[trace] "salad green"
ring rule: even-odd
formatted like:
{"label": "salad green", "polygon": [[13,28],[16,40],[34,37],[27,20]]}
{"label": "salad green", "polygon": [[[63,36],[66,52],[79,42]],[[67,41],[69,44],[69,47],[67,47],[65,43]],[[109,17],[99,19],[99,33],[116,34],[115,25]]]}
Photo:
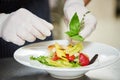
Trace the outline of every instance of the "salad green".
{"label": "salad green", "polygon": [[53,60],[49,57],[42,56],[36,57],[31,56],[30,59],[32,60],[36,60],[45,65],[57,67],[80,67],[79,63],[74,62],[70,62],[63,60],[57,60],[55,61]]}

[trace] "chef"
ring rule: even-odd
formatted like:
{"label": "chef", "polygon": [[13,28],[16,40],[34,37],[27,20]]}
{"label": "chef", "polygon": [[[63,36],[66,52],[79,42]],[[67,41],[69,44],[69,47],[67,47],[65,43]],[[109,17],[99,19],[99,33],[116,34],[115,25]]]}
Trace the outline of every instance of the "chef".
{"label": "chef", "polygon": [[[53,26],[51,23],[50,16],[50,12],[49,7],[48,0],[0,0],[0,58],[3,58],[12,57],[15,50],[22,46],[32,43],[37,42],[51,40],[53,39],[52,34]],[[81,19],[85,13],[89,11],[85,6],[89,3],[90,0],[65,0],[64,7],[63,9],[65,18],[68,24],[75,12],[77,12],[79,19]],[[95,28],[96,26],[96,18],[90,13],[86,15],[84,19],[85,24],[84,28],[79,34],[83,36],[85,38],[89,36]]]}

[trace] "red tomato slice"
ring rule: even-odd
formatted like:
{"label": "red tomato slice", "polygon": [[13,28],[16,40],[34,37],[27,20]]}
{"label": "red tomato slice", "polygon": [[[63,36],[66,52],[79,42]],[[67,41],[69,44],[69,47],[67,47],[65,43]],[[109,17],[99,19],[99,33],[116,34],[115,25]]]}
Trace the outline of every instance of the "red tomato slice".
{"label": "red tomato slice", "polygon": [[79,62],[81,66],[85,66],[89,65],[89,61],[90,63],[89,59],[85,54],[81,53],[79,55]]}
{"label": "red tomato slice", "polygon": [[66,58],[70,61],[74,61],[75,57],[74,55],[70,56],[68,55],[70,54],[66,54]]}
{"label": "red tomato slice", "polygon": [[52,58],[53,61],[55,61],[59,59],[59,56],[58,58],[57,53],[54,53],[53,57]]}

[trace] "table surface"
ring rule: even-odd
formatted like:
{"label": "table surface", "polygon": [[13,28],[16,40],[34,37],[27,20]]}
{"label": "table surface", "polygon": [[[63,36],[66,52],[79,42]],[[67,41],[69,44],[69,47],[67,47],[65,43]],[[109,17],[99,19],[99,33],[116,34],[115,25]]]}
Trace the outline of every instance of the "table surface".
{"label": "table surface", "polygon": [[[59,80],[61,79],[57,79],[50,76],[46,71],[42,70],[34,69],[23,65],[17,62],[12,58],[7,58],[5,59],[0,59],[0,80]],[[99,69],[93,70],[88,72],[83,76],[77,79],[73,79],[76,80],[120,80],[120,60],[118,61],[112,65]]]}

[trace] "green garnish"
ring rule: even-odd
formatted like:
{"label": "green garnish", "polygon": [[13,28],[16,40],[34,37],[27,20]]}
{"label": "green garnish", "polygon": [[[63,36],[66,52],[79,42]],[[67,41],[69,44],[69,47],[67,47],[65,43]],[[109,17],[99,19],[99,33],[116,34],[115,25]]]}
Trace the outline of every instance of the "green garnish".
{"label": "green garnish", "polygon": [[82,19],[81,20],[80,22],[78,15],[77,14],[77,13],[74,14],[70,22],[69,27],[70,31],[67,31],[66,33],[70,38],[74,40],[81,41],[81,42],[85,40],[84,39],[80,34],[79,36],[79,33],[82,29],[84,26],[84,18],[87,13],[89,13],[89,11],[84,14]]}
{"label": "green garnish", "polygon": [[31,56],[30,59],[31,60],[36,60],[45,65],[57,67],[70,67],[68,68],[72,67],[70,68],[75,67],[80,67],[80,64],[76,62],[69,62],[62,60],[53,61],[51,58],[51,57],[42,56],[36,57]]}
{"label": "green garnish", "polygon": [[46,62],[47,57],[46,56],[42,56],[36,57],[31,56],[30,59],[31,60],[36,60],[43,64],[49,65],[47,61]]}

